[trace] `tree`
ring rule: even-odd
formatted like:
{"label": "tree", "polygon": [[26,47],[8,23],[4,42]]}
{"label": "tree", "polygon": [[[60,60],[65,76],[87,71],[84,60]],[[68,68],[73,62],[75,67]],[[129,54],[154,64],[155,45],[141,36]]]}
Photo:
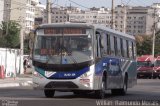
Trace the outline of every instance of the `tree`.
{"label": "tree", "polygon": [[[137,34],[136,39],[137,53],[137,55],[151,55],[152,53],[152,41],[153,43],[152,39],[153,40],[152,37],[152,36],[143,35],[139,35],[139,37]],[[160,55],[160,32],[159,30],[156,34],[155,45],[155,56]]]}
{"label": "tree", "polygon": [[17,22],[13,21],[9,21],[7,22],[2,22],[1,26],[0,24],[0,29],[2,32],[2,36],[0,36],[0,40],[1,38],[0,43],[0,47],[15,48],[19,48],[20,42],[20,35],[19,37],[20,33],[20,28],[21,28],[19,24]]}
{"label": "tree", "polygon": [[144,35],[140,35],[138,36],[137,34],[136,39],[137,53],[137,55],[146,55],[151,54],[152,48],[152,43],[151,36]]}
{"label": "tree", "polygon": [[160,55],[160,29],[156,34],[155,47],[155,56]]}

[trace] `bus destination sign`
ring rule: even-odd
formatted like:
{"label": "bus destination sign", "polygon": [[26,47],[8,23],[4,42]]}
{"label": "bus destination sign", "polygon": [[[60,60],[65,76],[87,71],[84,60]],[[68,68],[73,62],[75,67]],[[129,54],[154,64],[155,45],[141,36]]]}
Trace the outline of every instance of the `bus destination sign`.
{"label": "bus destination sign", "polygon": [[86,34],[86,29],[82,28],[60,28],[62,29],[58,28],[48,28],[44,29],[44,34],[63,34],[61,33],[66,34]]}

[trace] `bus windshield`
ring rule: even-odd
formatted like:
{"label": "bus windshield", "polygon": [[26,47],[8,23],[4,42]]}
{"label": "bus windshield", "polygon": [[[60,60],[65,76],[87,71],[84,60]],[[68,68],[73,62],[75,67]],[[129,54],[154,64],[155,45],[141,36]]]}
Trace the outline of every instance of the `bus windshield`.
{"label": "bus windshield", "polygon": [[93,33],[91,29],[87,29],[86,32],[88,33],[84,34],[63,34],[57,34],[46,36],[45,34],[43,35],[37,35],[36,37],[34,51],[33,59],[36,61],[43,63],[54,64],[69,64],[80,63],[84,62],[89,61],[92,59],[93,59],[92,46],[92,35]]}
{"label": "bus windshield", "polygon": [[138,61],[137,64],[138,67],[149,67],[151,65],[151,61]]}

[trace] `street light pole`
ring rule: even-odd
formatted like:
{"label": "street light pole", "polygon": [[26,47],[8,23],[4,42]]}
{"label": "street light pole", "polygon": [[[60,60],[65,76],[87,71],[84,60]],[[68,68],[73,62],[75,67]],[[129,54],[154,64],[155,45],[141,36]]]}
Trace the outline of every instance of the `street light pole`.
{"label": "street light pole", "polygon": [[[153,35],[152,48],[152,55],[153,59],[152,60],[152,64],[154,64],[155,60],[154,61],[155,51],[155,40],[156,26],[156,22],[155,18],[156,14],[156,8],[154,8],[154,18],[153,31]],[[152,77],[153,79],[153,75],[154,67],[152,73]]]}
{"label": "street light pole", "polygon": [[21,25],[20,36],[20,55],[21,53],[20,62],[20,74],[24,74],[23,60],[23,52],[24,50],[23,51],[24,46],[23,39],[24,36],[23,33],[24,35],[23,31],[24,33],[23,28],[23,21],[22,23],[23,18],[21,21]]}
{"label": "street light pole", "polygon": [[155,34],[156,30],[155,32],[156,28],[156,23],[155,18],[156,12],[155,14],[156,10],[155,8],[154,11],[154,20],[153,31],[153,35],[152,48],[152,55],[154,59],[155,51]]}
{"label": "street light pole", "polygon": [[46,6],[47,12],[47,23],[51,23],[51,1],[49,0],[47,0],[47,8]]}
{"label": "street light pole", "polygon": [[111,24],[111,28],[114,29],[114,0],[112,0],[112,17]]}

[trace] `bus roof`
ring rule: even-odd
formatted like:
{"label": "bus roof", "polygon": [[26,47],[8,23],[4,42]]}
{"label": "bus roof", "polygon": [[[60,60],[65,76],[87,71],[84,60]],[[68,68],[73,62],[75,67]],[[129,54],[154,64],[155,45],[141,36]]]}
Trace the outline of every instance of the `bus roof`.
{"label": "bus roof", "polygon": [[58,23],[44,24],[40,25],[37,29],[41,28],[39,29],[43,28],[52,27],[81,27],[79,26],[84,27],[99,29],[104,30],[112,34],[112,33],[125,37],[132,39],[135,39],[135,37],[131,35],[127,34],[117,31],[114,30],[106,27],[107,26],[97,24],[85,23],[77,23],[66,22],[62,23]]}
{"label": "bus roof", "polygon": [[114,30],[109,28],[102,25],[102,26],[96,24],[94,25],[96,29],[101,29],[109,32],[112,33],[126,37],[131,39],[135,39],[136,38],[132,35],[127,34]]}
{"label": "bus roof", "polygon": [[42,24],[37,28],[41,28],[54,27],[81,27],[79,26],[84,27],[93,27],[93,25],[92,24],[80,23],[74,23],[66,22],[64,23],[56,23],[46,24]]}

